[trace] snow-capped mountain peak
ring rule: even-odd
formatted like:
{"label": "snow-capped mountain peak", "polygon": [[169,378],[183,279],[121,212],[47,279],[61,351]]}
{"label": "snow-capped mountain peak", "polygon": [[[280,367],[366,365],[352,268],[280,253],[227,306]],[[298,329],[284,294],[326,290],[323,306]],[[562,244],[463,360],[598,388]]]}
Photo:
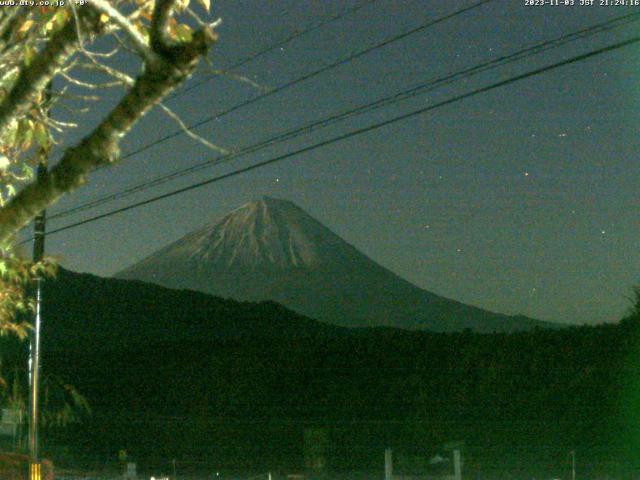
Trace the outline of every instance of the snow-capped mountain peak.
{"label": "snow-capped mountain peak", "polygon": [[336,248],[345,250],[339,237],[301,209],[291,202],[269,197],[263,197],[256,201],[250,202],[234,210],[219,221],[213,222],[173,243],[152,256],[174,257],[181,262],[187,260],[200,266],[205,264],[225,269],[244,268],[312,269],[334,257]]}
{"label": "snow-capped mountain peak", "polygon": [[187,235],[119,273],[117,277],[147,281],[173,288],[186,288],[240,300],[273,300],[310,317],[345,326],[366,326],[381,325],[451,331],[469,328],[484,331],[525,329],[542,324],[531,319],[501,315],[457,302],[419,288],[370,259],[293,203],[285,200],[264,197],[240,207],[223,217]]}

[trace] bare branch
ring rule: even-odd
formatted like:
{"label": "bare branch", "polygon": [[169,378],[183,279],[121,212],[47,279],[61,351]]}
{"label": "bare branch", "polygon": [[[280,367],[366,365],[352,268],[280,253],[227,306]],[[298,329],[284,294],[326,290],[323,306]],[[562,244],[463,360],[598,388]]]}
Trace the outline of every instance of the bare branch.
{"label": "bare branch", "polygon": [[90,51],[85,48],[83,51],[86,55],[93,57],[105,58],[109,58],[112,57],[120,51],[120,47],[119,46],[114,48],[111,51],[107,52],[94,52]]}
{"label": "bare branch", "polygon": [[60,133],[64,133],[64,129],[78,128],[78,124],[74,122],[65,122],[45,117],[44,122],[52,128]]}
{"label": "bare branch", "polygon": [[[66,111],[70,113],[75,115],[80,114],[84,114],[90,111],[89,107],[80,108],[76,108],[68,107],[70,106],[64,104],[60,104],[58,108],[64,109]],[[56,101],[59,99],[54,96],[54,100]]]}
{"label": "bare branch", "polygon": [[74,1],[68,3],[71,7],[72,12],[76,26],[77,37],[80,45],[80,48],[84,50],[84,37],[79,17],[76,6]]}
{"label": "bare branch", "polygon": [[85,51],[83,51],[89,59],[91,63],[82,65],[82,67],[100,71],[101,72],[118,80],[123,84],[131,86],[136,82],[132,77],[121,71],[109,66],[99,62],[95,60],[92,55]]}
{"label": "bare branch", "polygon": [[112,88],[118,86],[122,86],[123,82],[119,80],[110,82],[96,83],[92,83],[79,80],[71,76],[64,72],[62,72],[59,74],[69,82],[77,86],[83,87],[83,88],[95,90],[96,89]]}
{"label": "bare branch", "polygon": [[202,27],[208,26],[207,23],[202,20],[199,15],[194,12],[190,7],[187,7],[186,10],[190,17],[195,20],[199,27],[204,28]]}
{"label": "bare branch", "polygon": [[174,112],[168,107],[162,103],[159,103],[160,108],[171,118],[177,123],[186,135],[210,149],[217,152],[224,154],[229,154],[228,150],[225,149],[210,142],[203,137],[193,132],[188,126],[180,117],[179,115]]}
{"label": "bare branch", "polygon": [[265,85],[261,85],[248,77],[228,70],[215,69],[210,66],[204,70],[205,73],[214,76],[223,76],[239,82],[245,83],[258,90],[262,92],[266,92],[270,90],[270,87]]}
{"label": "bare branch", "polygon": [[[51,109],[58,104],[59,100],[65,95],[68,89],[68,86],[63,86],[65,87],[62,87],[61,91],[56,93],[51,91],[50,108]],[[59,105],[62,106],[64,105]]]}
{"label": "bare branch", "polygon": [[129,52],[135,54],[136,50],[134,49],[129,45],[115,32],[114,31],[113,36],[119,45],[120,47]]}
{"label": "bare branch", "polygon": [[76,59],[74,59],[71,61],[66,65],[59,70],[60,73],[66,73],[73,69],[74,69],[78,62],[78,60]]}
{"label": "bare branch", "polygon": [[[181,117],[163,103],[159,103],[160,108],[179,125],[186,135],[202,144],[212,150],[224,154],[228,154],[227,150],[212,143],[189,129],[188,125],[180,118]],[[133,85],[135,80],[123,72],[95,61],[95,64],[91,64],[91,66],[113,77],[118,79],[115,83],[129,85]]]}
{"label": "bare branch", "polygon": [[201,28],[207,27],[213,29],[217,27],[222,24],[222,19],[218,18],[214,21],[209,23],[205,22],[189,7],[187,7],[186,10],[188,14],[192,17]]}
{"label": "bare branch", "polygon": [[69,93],[65,92],[66,93],[59,93],[54,95],[54,97],[59,98],[64,98],[85,101],[99,101],[100,97],[96,95],[82,95]]}

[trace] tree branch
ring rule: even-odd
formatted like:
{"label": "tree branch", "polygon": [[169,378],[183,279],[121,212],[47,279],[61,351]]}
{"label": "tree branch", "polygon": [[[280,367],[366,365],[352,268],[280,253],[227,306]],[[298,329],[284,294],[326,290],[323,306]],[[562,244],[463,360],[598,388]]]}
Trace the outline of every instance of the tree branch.
{"label": "tree branch", "polygon": [[194,140],[200,143],[206,147],[221,154],[225,155],[229,154],[229,151],[210,142],[203,137],[193,132],[185,122],[179,116],[163,103],[159,103],[160,108],[165,112],[165,114],[175,121],[180,127],[185,134]]}
{"label": "tree branch", "polygon": [[151,64],[158,62],[158,55],[149,46],[145,39],[133,26],[130,21],[115,8],[106,0],[93,0],[89,3],[100,12],[105,14],[110,17],[112,21],[122,29],[131,42],[134,48],[142,57],[146,62]]}
{"label": "tree branch", "polygon": [[29,15],[30,15],[31,9],[25,8],[14,8],[10,9],[10,13],[6,14],[0,20],[0,50],[4,50],[5,45],[8,44],[11,38],[14,34],[16,30]]}
{"label": "tree branch", "polygon": [[[75,21],[67,21],[66,25],[52,37],[44,49],[33,61],[30,65],[22,70],[13,88],[0,104],[0,131],[4,130],[11,120],[24,113],[30,106],[34,95],[45,88],[65,62],[77,50],[77,35]],[[95,31],[98,27],[97,19],[83,14],[83,18],[90,24],[90,30]]]}
{"label": "tree branch", "polygon": [[130,90],[95,130],[88,135],[77,145],[66,150],[62,158],[44,179],[40,179],[21,190],[4,208],[0,209],[0,244],[6,241],[33,218],[40,211],[54,203],[64,194],[78,187],[84,183],[86,175],[95,168],[116,162],[119,157],[119,141],[144,114],[190,75],[196,67],[198,59],[206,54],[217,38],[216,34],[209,28],[204,28],[195,33],[191,42],[174,46],[160,55],[161,62],[147,65]]}
{"label": "tree branch", "polygon": [[169,48],[170,42],[168,41],[166,32],[168,23],[172,14],[174,5],[176,0],[157,0],[155,4],[150,27],[150,40],[152,48],[157,52],[163,52]]}

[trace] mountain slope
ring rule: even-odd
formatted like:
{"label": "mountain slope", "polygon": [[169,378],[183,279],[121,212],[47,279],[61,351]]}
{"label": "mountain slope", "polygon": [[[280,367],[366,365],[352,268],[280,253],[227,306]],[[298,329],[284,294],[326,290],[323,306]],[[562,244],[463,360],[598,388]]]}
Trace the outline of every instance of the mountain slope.
{"label": "mountain slope", "polygon": [[89,351],[138,348],[160,343],[174,343],[189,344],[201,341],[233,341],[249,337],[267,340],[279,337],[296,340],[312,337],[321,339],[347,333],[346,329],[321,323],[295,313],[274,302],[255,303],[221,299],[190,290],[177,290],[137,281],[103,278],[88,274],[79,274],[60,268],[56,278],[46,283],[44,308],[47,312],[47,320],[43,326],[46,348],[62,351]]}
{"label": "mountain slope", "polygon": [[117,278],[142,280],[173,288],[184,288],[241,300],[273,300],[307,316],[342,326],[388,326],[439,331],[457,331],[468,328],[482,332],[526,330],[539,326],[553,326],[524,317],[501,315],[444,298],[415,286],[376,263],[291,202],[265,197],[260,200],[246,204],[223,218],[189,234],[119,273]]}

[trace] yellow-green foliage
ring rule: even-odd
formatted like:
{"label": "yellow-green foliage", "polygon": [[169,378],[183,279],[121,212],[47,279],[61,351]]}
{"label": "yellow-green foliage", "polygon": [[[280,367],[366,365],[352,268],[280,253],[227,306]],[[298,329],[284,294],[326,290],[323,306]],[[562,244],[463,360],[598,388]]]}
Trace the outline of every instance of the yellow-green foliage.
{"label": "yellow-green foliage", "polygon": [[[160,3],[153,0],[110,0],[104,7],[76,6],[74,2],[68,2],[63,6],[39,7],[31,9],[1,9],[0,14],[0,231],[0,335],[13,334],[23,338],[28,330],[28,315],[33,306],[26,293],[30,285],[38,275],[51,275],[55,269],[50,259],[34,264],[17,254],[13,244],[15,234],[41,210],[86,181],[85,175],[103,160],[82,154],[70,160],[61,171],[53,172],[44,180],[34,180],[34,168],[39,163],[46,163],[51,149],[55,147],[65,153],[76,150],[66,143],[65,135],[70,128],[79,128],[80,123],[66,116],[61,120],[55,116],[63,109],[72,110],[79,115],[95,106],[100,97],[98,83],[85,82],[87,71],[92,71],[91,79],[101,78],[100,84],[115,87],[131,87],[133,80],[113,67],[114,56],[89,52],[95,40],[123,33],[135,44],[137,35],[147,44],[137,47],[144,64],[165,51],[141,53],[154,50],[155,44],[149,41],[155,16],[157,27],[160,16],[167,21],[159,27],[169,51],[188,51],[191,47],[193,59],[181,59],[185,65],[164,62],[160,68],[185,72],[183,76],[171,74],[159,93],[149,89],[149,98],[141,100],[138,92],[128,96],[138,102],[123,103],[131,106],[128,117],[123,119],[114,114],[97,136],[104,143],[91,151],[118,151],[118,142],[145,111],[184,80],[200,55],[205,55],[212,41],[198,43],[195,30],[205,25],[189,7],[209,13],[211,0],[177,0]],[[118,52],[122,40],[111,39],[101,43],[115,45],[114,51]],[[162,16],[157,12],[168,11],[164,6],[169,5],[172,13]],[[85,140],[98,130],[82,132]],[[108,163],[116,161],[117,154],[108,158]],[[90,95],[81,91],[89,87]]]}

